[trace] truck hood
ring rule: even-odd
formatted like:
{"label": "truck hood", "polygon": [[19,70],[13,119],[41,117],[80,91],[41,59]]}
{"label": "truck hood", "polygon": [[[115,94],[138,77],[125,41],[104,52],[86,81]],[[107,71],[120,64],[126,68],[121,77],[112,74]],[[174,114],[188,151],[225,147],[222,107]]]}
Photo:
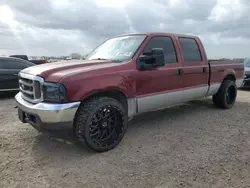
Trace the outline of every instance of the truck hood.
{"label": "truck hood", "polygon": [[63,61],[52,63],[43,64],[30,67],[26,68],[20,72],[39,76],[44,78],[46,81],[57,82],[62,78],[67,75],[74,74],[81,72],[85,72],[100,69],[116,66],[117,66],[121,63],[110,62],[112,61],[100,60],[70,60],[66,61]]}

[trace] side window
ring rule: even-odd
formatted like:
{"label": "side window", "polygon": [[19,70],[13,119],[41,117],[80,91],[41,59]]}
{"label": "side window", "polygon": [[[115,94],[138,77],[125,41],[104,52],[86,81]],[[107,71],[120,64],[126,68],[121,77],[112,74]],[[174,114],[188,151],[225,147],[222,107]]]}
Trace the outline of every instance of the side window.
{"label": "side window", "polygon": [[189,38],[181,38],[180,36],[179,41],[180,41],[183,53],[184,59],[185,62],[189,62],[202,61],[202,59],[201,55],[200,50],[197,43],[196,43],[195,39]]}
{"label": "side window", "polygon": [[22,61],[14,60],[4,60],[4,68],[7,69],[23,69],[28,67],[30,66],[26,63]]}
{"label": "side window", "polygon": [[177,61],[177,59],[174,45],[172,39],[169,37],[154,37],[150,39],[150,40],[146,46],[143,52],[148,52],[152,49],[150,48],[162,48],[164,49],[165,63],[165,64],[170,63],[176,63]]}

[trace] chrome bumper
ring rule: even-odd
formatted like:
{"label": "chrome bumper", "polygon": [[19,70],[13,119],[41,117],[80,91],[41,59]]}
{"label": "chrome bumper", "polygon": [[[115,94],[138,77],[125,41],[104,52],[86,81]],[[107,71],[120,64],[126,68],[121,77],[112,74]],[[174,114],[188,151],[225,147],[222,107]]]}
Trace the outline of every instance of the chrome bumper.
{"label": "chrome bumper", "polygon": [[18,93],[15,97],[19,110],[25,114],[25,122],[29,123],[35,128],[40,130],[44,129],[48,130],[61,129],[68,129],[72,128],[74,118],[77,110],[80,104],[80,102],[67,103],[63,104],[59,104],[43,103],[43,102],[35,104],[30,103],[26,101],[21,97],[21,93]]}

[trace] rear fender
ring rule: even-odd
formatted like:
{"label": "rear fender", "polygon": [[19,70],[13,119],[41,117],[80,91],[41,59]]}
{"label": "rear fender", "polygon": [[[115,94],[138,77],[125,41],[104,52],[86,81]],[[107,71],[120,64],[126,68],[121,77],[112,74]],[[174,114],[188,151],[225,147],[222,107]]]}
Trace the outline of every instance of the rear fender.
{"label": "rear fender", "polygon": [[221,84],[225,78],[230,75],[233,75],[236,79],[236,73],[234,69],[226,69],[221,76],[220,81]]}

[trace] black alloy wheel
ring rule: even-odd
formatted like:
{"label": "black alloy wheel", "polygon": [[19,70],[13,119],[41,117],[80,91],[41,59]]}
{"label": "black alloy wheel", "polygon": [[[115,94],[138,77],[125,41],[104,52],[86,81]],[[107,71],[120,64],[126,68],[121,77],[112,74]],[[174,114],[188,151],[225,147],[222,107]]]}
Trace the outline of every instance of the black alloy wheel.
{"label": "black alloy wheel", "polygon": [[226,103],[229,105],[233,104],[235,102],[236,96],[236,89],[232,84],[228,89],[226,95]]}
{"label": "black alloy wheel", "polygon": [[218,91],[214,96],[213,94],[213,102],[215,106],[219,108],[226,109],[232,108],[236,100],[237,96],[237,87],[234,81],[230,80],[224,80],[220,87]]}
{"label": "black alloy wheel", "polygon": [[80,107],[77,113],[75,121],[75,129],[78,140],[84,145],[91,149],[95,151],[102,152],[107,151],[112,149],[118,145],[122,139],[127,129],[127,114],[124,107],[120,102],[115,99],[108,97],[99,97],[97,98],[93,98],[89,100],[84,102]]}
{"label": "black alloy wheel", "polygon": [[97,145],[101,147],[108,147],[114,143],[119,139],[119,135],[121,134],[123,130],[122,129],[123,125],[122,124],[122,114],[116,107],[109,105],[107,106],[99,109],[93,116],[90,122],[89,129],[89,133],[91,141]]}

